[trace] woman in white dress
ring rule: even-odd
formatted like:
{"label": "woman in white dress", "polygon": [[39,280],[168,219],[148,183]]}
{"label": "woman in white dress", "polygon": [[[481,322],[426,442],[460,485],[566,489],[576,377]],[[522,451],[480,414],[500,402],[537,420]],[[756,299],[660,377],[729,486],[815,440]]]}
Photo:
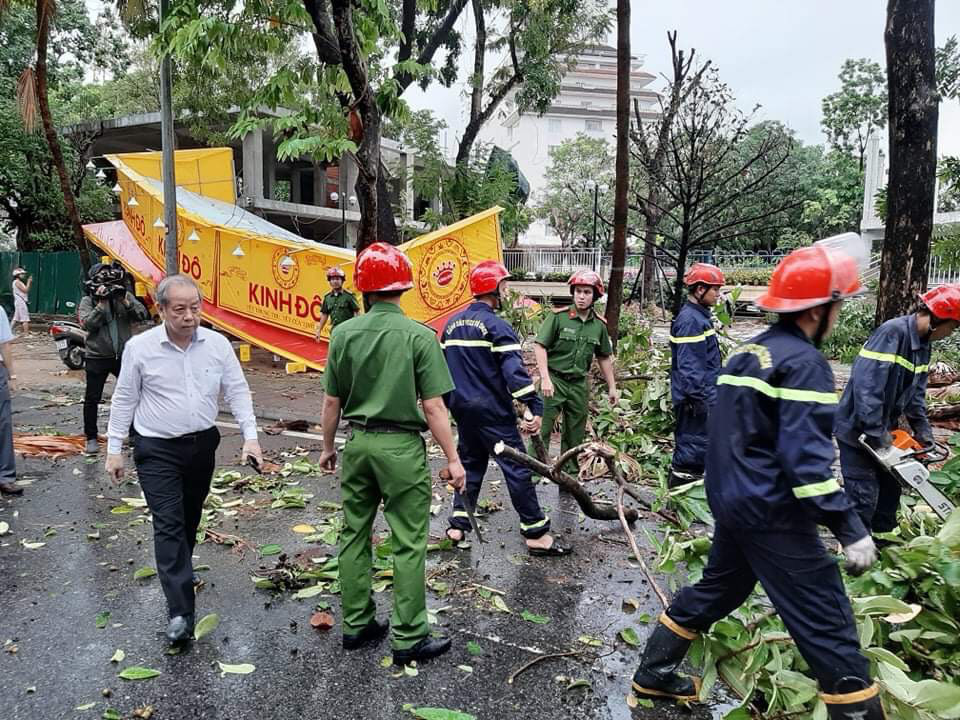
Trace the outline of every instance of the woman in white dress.
{"label": "woman in white dress", "polygon": [[12,289],[14,300],[15,311],[11,323],[15,325],[18,321],[22,323],[22,329],[23,333],[29,333],[29,322],[30,318],[28,308],[28,295],[33,279],[25,269],[17,267],[13,271],[13,278]]}

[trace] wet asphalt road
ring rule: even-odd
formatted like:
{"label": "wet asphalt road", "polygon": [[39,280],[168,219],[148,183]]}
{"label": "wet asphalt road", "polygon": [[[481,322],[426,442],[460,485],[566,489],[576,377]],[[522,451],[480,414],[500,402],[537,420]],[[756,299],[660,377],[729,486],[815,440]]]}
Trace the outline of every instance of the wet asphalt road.
{"label": "wet asphalt road", "polygon": [[[348,653],[340,648],[339,595],[299,601],[254,588],[250,574],[265,559],[208,542],[198,546],[195,563],[210,566],[198,598],[198,616],[214,611],[222,617],[219,627],[180,656],[169,656],[161,634],[167,617],[159,579],[133,580],[135,569],[154,565],[151,526],[139,509],[127,514],[111,514],[122,498],[140,496],[135,483],[117,489],[103,475],[101,463],[78,457],[60,460],[19,459],[21,478],[30,482],[23,497],[0,499],[0,521],[9,523],[11,532],[0,540],[0,654],[0,719],[100,718],[109,707],[128,719],[139,708],[151,705],[155,719],[194,718],[257,720],[265,718],[410,719],[404,705],[447,708],[472,714],[481,720],[719,718],[720,710],[701,708],[693,712],[664,704],[631,712],[624,699],[640,652],[617,638],[618,630],[632,625],[643,642],[649,631],[636,617],[645,612],[655,619],[661,607],[639,571],[631,567],[618,525],[581,520],[573,501],[560,501],[555,486],[540,486],[540,497],[558,532],[577,549],[573,557],[558,559],[528,557],[499,471],[491,467],[483,494],[504,508],[480,518],[490,542],[469,549],[429,553],[427,571],[448,584],[448,594],[428,593],[428,606],[438,611],[435,629],[453,637],[453,651],[420,667],[418,677],[393,677],[394,669],[380,666],[390,644]],[[291,530],[298,523],[317,523],[325,513],[316,503],[340,498],[335,476],[294,476],[315,496],[303,510],[270,509],[268,494],[242,495],[267,502],[223,520],[215,529],[240,536],[255,546],[278,542],[289,555],[318,547]],[[16,427],[77,427],[81,406],[50,404],[40,392],[14,399]],[[301,445],[315,462],[319,444],[303,439],[261,435],[268,456]],[[314,630],[308,622],[317,599],[329,602],[338,625],[326,632]],[[240,447],[239,431],[221,428],[220,466],[232,463]],[[162,672],[153,679],[127,682],[116,677],[120,668],[141,665]],[[510,613],[498,612],[476,592],[474,582],[500,590]],[[446,503],[431,523],[435,539],[442,535],[449,498],[438,481],[434,490]],[[510,674],[539,655],[573,651],[580,655],[542,660],[507,684]],[[217,662],[255,664],[252,674],[221,676]],[[636,596],[643,605],[637,614],[624,613],[622,600]],[[389,616],[390,589],[377,596],[381,618]],[[544,625],[521,619],[523,609],[551,619]],[[583,634],[602,638],[602,647],[589,647],[578,640]],[[473,657],[465,648],[470,639],[481,645],[484,654]],[[98,630],[96,616],[109,611],[107,626]],[[109,662],[118,648],[126,654],[121,664]],[[46,543],[40,548],[25,548],[20,541]],[[590,687],[566,688],[582,678]],[[387,530],[381,516],[376,531]]]}

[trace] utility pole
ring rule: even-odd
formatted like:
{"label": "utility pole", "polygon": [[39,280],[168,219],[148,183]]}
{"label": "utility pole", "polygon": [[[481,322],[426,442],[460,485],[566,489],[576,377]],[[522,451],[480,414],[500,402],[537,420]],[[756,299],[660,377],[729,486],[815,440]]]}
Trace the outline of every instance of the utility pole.
{"label": "utility pole", "polygon": [[[177,237],[177,222],[176,215],[177,209],[174,158],[175,138],[172,99],[171,63],[169,53],[164,53],[161,59],[160,85],[162,157],[162,179],[163,189],[165,248],[164,257],[165,272],[168,276],[178,274]],[[160,18],[161,24],[169,12],[169,0],[160,0]]]}

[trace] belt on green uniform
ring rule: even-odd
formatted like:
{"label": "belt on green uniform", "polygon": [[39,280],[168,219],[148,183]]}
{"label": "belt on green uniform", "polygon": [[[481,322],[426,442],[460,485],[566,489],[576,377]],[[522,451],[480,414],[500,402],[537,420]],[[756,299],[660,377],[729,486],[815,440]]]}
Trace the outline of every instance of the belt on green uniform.
{"label": "belt on green uniform", "polygon": [[350,421],[351,429],[369,432],[404,433],[419,434],[421,433],[417,430],[391,423],[381,422],[363,424]]}
{"label": "belt on green uniform", "polygon": [[568,373],[550,370],[550,376],[557,376],[563,380],[567,382],[573,383],[578,382],[585,379],[586,375],[579,375]]}

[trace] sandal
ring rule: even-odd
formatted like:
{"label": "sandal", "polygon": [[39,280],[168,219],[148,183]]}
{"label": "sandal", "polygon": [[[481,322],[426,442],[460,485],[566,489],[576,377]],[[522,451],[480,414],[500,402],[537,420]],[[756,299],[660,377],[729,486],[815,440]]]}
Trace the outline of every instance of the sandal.
{"label": "sandal", "polygon": [[555,540],[553,544],[547,548],[528,547],[528,555],[535,557],[558,557],[567,556],[573,554],[573,547],[566,547],[560,544]]}

